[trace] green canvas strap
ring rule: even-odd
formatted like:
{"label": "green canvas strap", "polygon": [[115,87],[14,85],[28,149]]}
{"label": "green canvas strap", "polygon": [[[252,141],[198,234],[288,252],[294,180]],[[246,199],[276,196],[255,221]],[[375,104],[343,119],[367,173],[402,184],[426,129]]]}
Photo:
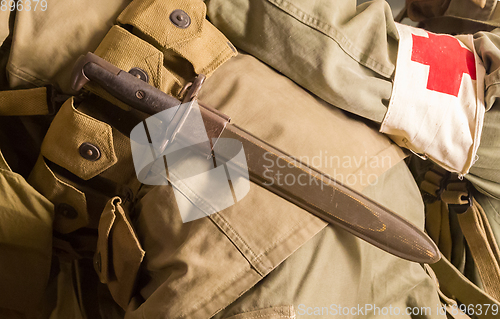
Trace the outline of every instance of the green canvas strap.
{"label": "green canvas strap", "polygon": [[[485,307],[495,305],[500,308],[500,253],[490,226],[483,209],[475,199],[469,196],[466,181],[462,181],[439,168],[434,168],[426,173],[425,179],[421,184],[421,190],[434,197],[435,201],[426,203],[426,228],[431,238],[435,240],[440,250],[444,250],[442,259],[438,263],[431,265],[438,279],[440,288],[444,293],[466,305],[476,306],[481,305]],[[457,244],[449,235],[451,227],[450,218],[452,212],[456,215],[462,232],[469,247],[473,259],[479,273],[483,289],[479,288],[471,281],[451,262],[451,252],[457,250],[449,246]],[[484,313],[476,316],[480,318],[491,318],[495,317],[490,310],[488,314]]]}
{"label": "green canvas strap", "polygon": [[[451,209],[456,211],[458,220],[462,231],[467,242],[479,274],[483,286],[485,291],[497,300],[500,300],[500,252],[487,218],[483,209],[473,197],[469,197],[469,192],[466,181],[450,178],[446,186],[440,195],[441,200],[448,205]],[[457,205],[460,207],[467,207],[467,209],[460,209],[456,210]]]}
{"label": "green canvas strap", "polygon": [[485,291],[497,300],[500,300],[500,278],[499,255],[499,250],[490,227],[488,221],[482,208],[473,198],[473,205],[464,213],[458,215],[458,219],[476,265]]}
{"label": "green canvas strap", "polygon": [[439,281],[440,289],[452,292],[455,298],[465,305],[471,305],[475,307],[482,304],[483,310],[481,315],[475,314],[479,318],[496,318],[497,316],[493,315],[491,308],[488,313],[485,313],[485,309],[488,304],[490,308],[494,305],[500,308],[500,303],[491,296],[479,288],[467,278],[445,258],[443,258],[439,261],[431,265],[430,266],[435,273]]}
{"label": "green canvas strap", "polygon": [[[431,237],[438,247],[444,258],[451,259],[453,248],[453,242],[450,227],[450,218],[448,208],[446,204],[439,200],[434,200],[436,201],[426,203],[426,209],[425,228],[429,236]],[[430,194],[436,194],[439,192],[442,178],[446,173],[446,171],[437,165],[426,173],[425,178],[420,185],[420,189],[424,192]]]}

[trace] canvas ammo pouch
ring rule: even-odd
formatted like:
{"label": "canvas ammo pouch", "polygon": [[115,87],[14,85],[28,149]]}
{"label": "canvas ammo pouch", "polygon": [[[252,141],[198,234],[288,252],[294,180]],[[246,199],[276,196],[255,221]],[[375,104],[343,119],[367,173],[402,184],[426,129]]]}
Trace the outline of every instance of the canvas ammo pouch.
{"label": "canvas ammo pouch", "polygon": [[[89,257],[98,244],[94,257],[94,266],[102,282],[107,284],[114,299],[121,307],[126,308],[132,295],[136,277],[144,255],[130,218],[130,207],[141,185],[136,179],[130,152],[130,143],[127,137],[120,132],[120,123],[126,122],[130,116],[123,110],[95,97],[68,100],[60,107],[43,139],[40,156],[28,180],[40,193],[54,203],[56,214],[53,227],[61,239],[72,244],[68,248],[75,258]],[[221,64],[236,54],[236,50],[219,31],[205,19],[205,5],[200,1],[134,1],[118,16],[117,23],[104,38],[95,53],[121,68],[127,70],[135,69],[147,75],[148,83],[180,99],[186,91],[182,91],[197,74],[209,75]],[[96,87],[89,87],[92,91],[127,109],[126,105],[118,102]],[[98,229],[98,241],[82,233],[83,228]],[[14,107],[25,103],[17,103],[12,106],[18,114],[24,108]],[[38,92],[43,95],[45,89],[41,88]],[[34,93],[28,97],[37,98]],[[38,101],[35,105],[43,104]]]}

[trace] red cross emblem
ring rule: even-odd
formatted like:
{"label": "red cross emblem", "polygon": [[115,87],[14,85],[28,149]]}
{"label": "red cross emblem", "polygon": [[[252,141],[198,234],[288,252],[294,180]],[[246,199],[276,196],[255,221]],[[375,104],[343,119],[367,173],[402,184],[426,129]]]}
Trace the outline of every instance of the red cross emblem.
{"label": "red cross emblem", "polygon": [[456,96],[457,98],[459,92],[462,78],[464,73],[470,74],[472,80],[476,80],[476,71],[474,53],[461,46],[458,39],[447,35],[439,35],[428,33],[429,37],[425,37],[417,36],[412,34],[413,44],[411,60],[422,64],[429,65],[430,69],[427,84],[427,89]]}

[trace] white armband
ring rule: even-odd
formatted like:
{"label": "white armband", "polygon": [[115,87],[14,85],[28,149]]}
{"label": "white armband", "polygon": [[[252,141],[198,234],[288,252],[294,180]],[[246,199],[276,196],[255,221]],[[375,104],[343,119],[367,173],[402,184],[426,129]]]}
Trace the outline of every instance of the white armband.
{"label": "white armband", "polygon": [[477,149],[479,145],[485,109],[484,104],[484,83],[485,69],[474,48],[472,35],[453,36],[441,34],[435,34],[405,25],[397,24],[400,40],[392,95],[387,112],[381,126],[380,131],[389,135],[399,145],[426,156],[449,171],[465,175],[475,161]]}

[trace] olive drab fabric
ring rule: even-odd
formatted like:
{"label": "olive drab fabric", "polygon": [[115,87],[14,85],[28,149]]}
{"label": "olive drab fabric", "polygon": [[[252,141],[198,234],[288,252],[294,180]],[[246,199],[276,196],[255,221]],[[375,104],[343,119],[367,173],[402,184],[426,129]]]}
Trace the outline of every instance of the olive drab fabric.
{"label": "olive drab fabric", "polygon": [[[309,1],[269,0],[250,1],[246,0],[229,1],[207,0],[208,15],[213,23],[237,46],[264,61],[326,101],[368,119],[381,123],[385,117],[392,90],[392,79],[395,68],[398,45],[398,35],[388,4],[383,1],[365,3],[357,7],[349,1],[321,5],[309,5]],[[477,152],[478,158],[467,177],[486,192],[497,195],[500,182],[498,163],[498,113],[497,100],[500,45],[498,30],[487,33],[477,32],[474,36],[474,48],[482,62],[487,61],[484,91],[486,109],[481,141]],[[365,83],[358,87],[355,94],[351,93],[352,84],[359,82]],[[482,9],[471,3],[480,10],[487,10],[488,6]],[[463,2],[457,0],[457,7]],[[287,54],[287,50],[297,54]],[[476,11],[470,11],[471,16]],[[460,27],[458,23],[453,27]]]}
{"label": "olive drab fabric", "polygon": [[[257,1],[241,0],[232,1],[216,0],[208,0],[207,5],[207,13],[212,23],[218,28],[239,48],[257,57],[324,100],[350,112],[381,123],[386,112],[392,89],[391,78],[395,70],[398,36],[388,4],[383,1],[362,4],[357,8],[355,1],[322,1],[314,4],[306,0],[293,1],[287,0],[261,0]],[[356,94],[352,94],[352,87],[357,83],[364,83],[357,86]]]}
{"label": "olive drab fabric", "polygon": [[423,21],[427,19],[444,15],[456,15],[475,19],[484,20],[489,19],[496,5],[496,1],[486,0],[472,0],[464,1],[442,0],[407,0],[406,3],[408,17],[413,21]]}
{"label": "olive drab fabric", "polygon": [[0,41],[3,43],[6,38],[8,37],[9,33],[9,17],[11,13],[8,11],[0,11],[0,15],[1,19],[0,18],[1,23],[0,32]]}
{"label": "olive drab fabric", "polygon": [[[84,180],[88,180],[104,171],[113,165],[118,161],[113,143],[112,132],[111,126],[81,112],[73,107],[73,99],[69,99],[60,109],[47,132],[41,147],[41,155],[46,159],[66,169],[70,172]],[[76,150],[74,146],[80,146],[84,143],[88,143],[94,145],[99,145],[99,160],[93,160],[80,156],[72,161],[67,161],[67,154],[70,149]],[[66,134],[61,134],[61,132],[66,131],[69,126],[73,130],[68,130]],[[81,135],[81,131],[89,132]]]}
{"label": "olive drab fabric", "polygon": [[[424,21],[427,19],[444,16],[457,17],[462,17],[471,20],[487,21],[495,17],[496,1],[490,0],[469,0],[465,1],[447,0],[430,1],[414,0],[407,0],[408,17],[414,21]],[[447,26],[448,28],[454,26]]]}
{"label": "olive drab fabric", "polygon": [[433,17],[442,15],[448,7],[450,0],[406,0],[406,8],[408,17],[413,21],[419,21],[424,20],[429,17]]}
{"label": "olive drab fabric", "polygon": [[[101,216],[99,227],[99,236],[95,261],[96,270],[100,277],[101,282],[107,284],[114,299],[122,308],[126,308],[133,292],[135,280],[145,253],[142,249],[129,218],[125,213],[120,197],[116,197],[109,200]],[[109,248],[109,243],[114,244]]]}

